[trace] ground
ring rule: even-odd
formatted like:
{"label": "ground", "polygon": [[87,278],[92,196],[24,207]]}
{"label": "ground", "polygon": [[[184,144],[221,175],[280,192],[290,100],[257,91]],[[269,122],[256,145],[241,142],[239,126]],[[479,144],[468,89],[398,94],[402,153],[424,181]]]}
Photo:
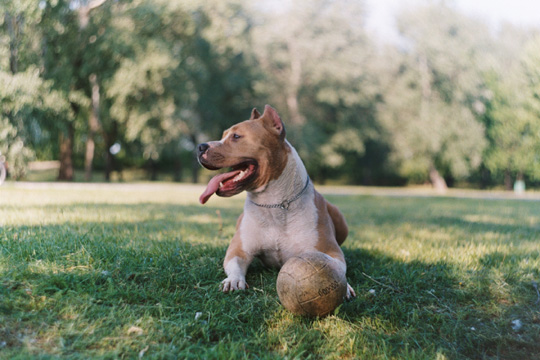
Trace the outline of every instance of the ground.
{"label": "ground", "polygon": [[275,288],[277,273],[254,263],[246,277],[251,287],[247,292],[223,294],[217,290],[224,276],[221,263],[243,203],[242,195],[231,199],[212,198],[204,207],[196,202],[202,186],[154,184],[7,184],[0,188],[0,358],[240,358],[489,359],[536,359],[540,351],[540,296],[537,285],[540,280],[540,207],[536,194],[520,200],[506,194],[460,191],[441,197],[424,190],[345,188],[320,188],[344,213],[352,230],[343,247],[348,264],[348,277],[359,298],[340,307],[334,315],[321,319],[307,319],[293,316],[280,305]]}

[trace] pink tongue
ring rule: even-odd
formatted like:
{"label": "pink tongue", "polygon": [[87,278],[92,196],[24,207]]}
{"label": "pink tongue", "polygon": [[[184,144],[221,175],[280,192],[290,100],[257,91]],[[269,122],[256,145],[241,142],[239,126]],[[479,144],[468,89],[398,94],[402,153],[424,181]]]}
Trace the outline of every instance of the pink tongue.
{"label": "pink tongue", "polygon": [[205,204],[208,200],[219,188],[219,184],[237,175],[241,170],[234,171],[214,176],[209,182],[206,189],[200,196],[199,200],[201,204]]}

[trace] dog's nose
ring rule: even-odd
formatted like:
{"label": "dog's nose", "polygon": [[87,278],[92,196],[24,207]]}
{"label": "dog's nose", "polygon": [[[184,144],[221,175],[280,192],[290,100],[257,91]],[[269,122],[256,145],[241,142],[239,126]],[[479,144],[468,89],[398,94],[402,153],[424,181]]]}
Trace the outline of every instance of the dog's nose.
{"label": "dog's nose", "polygon": [[203,143],[198,145],[198,149],[199,155],[203,154],[210,146],[206,143]]}

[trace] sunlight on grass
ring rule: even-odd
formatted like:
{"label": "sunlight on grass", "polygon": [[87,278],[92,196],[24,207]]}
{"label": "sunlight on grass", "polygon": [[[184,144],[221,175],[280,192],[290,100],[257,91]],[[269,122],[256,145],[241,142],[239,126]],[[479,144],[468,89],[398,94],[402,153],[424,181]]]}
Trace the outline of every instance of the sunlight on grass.
{"label": "sunlight on grass", "polygon": [[513,225],[517,224],[520,220],[509,217],[503,217],[495,216],[487,214],[472,214],[470,215],[463,216],[463,220],[467,222],[474,223],[483,223],[494,224],[509,225]]}
{"label": "sunlight on grass", "polygon": [[[263,358],[390,358],[439,359],[496,357],[525,358],[540,351],[537,335],[540,331],[540,313],[533,284],[540,280],[540,252],[538,247],[540,210],[534,202],[371,196],[328,196],[346,215],[351,232],[343,247],[348,263],[348,279],[358,294],[357,300],[341,305],[337,314],[321,319],[305,319],[294,316],[280,306],[275,289],[276,272],[265,269],[257,261],[247,275],[250,291],[224,295],[217,290],[223,277],[222,262],[226,247],[235,230],[236,218],[242,212],[243,197],[213,199],[204,207],[197,203],[200,186],[146,185],[79,185],[62,188],[2,188],[0,195],[0,342],[5,341],[3,352],[8,358],[20,353],[24,357],[42,356],[115,357],[137,357],[144,349],[144,358],[164,358],[190,354],[208,358],[256,356]],[[523,324],[518,332],[511,327],[516,318]]]}
{"label": "sunlight on grass", "polygon": [[202,214],[200,215],[194,215],[190,216],[185,219],[186,221],[195,223],[204,224],[219,224],[220,222],[219,217],[208,214]]}

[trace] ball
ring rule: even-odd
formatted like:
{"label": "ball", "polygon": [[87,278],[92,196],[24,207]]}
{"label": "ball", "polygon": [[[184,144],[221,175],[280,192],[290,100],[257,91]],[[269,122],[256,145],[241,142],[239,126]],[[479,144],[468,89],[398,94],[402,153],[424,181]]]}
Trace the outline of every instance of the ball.
{"label": "ball", "polygon": [[320,252],[311,252],[290,258],[283,266],[278,275],[276,286],[279,298],[283,306],[294,314],[312,317],[322,317],[334,311],[344,301],[347,291],[347,284],[346,277],[341,264],[336,260],[325,254]]}

